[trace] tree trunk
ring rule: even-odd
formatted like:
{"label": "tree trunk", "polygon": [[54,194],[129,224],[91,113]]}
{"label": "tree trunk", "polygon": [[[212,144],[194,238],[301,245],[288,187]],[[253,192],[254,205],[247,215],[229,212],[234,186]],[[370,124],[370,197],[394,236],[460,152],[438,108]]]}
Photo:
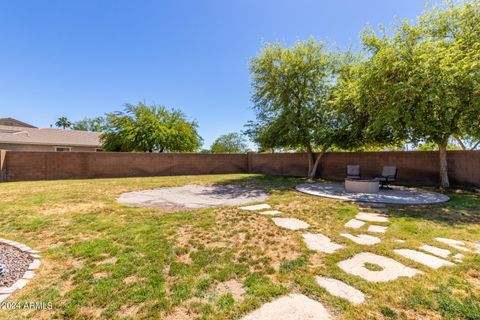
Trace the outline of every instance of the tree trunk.
{"label": "tree trunk", "polygon": [[450,184],[449,183],[448,171],[447,154],[447,149],[448,139],[445,139],[443,142],[438,144],[439,149],[440,171],[440,187],[443,188],[449,188]]}
{"label": "tree trunk", "polygon": [[316,173],[320,160],[323,155],[323,152],[319,154],[316,159],[310,144],[309,146],[308,144],[307,149],[308,159],[309,163],[307,176],[310,180],[315,178]]}
{"label": "tree trunk", "polygon": [[[320,161],[324,154],[324,152],[322,152],[318,154],[309,173],[309,179],[314,179],[316,175],[317,171]],[[313,155],[312,153],[312,157],[313,159]]]}

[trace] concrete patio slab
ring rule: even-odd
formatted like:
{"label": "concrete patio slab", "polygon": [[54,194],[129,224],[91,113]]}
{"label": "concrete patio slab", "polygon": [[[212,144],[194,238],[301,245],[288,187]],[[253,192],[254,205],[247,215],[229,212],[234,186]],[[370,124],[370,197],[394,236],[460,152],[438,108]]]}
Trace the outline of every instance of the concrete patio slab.
{"label": "concrete patio slab", "polygon": [[[343,271],[360,277],[371,282],[386,282],[394,280],[400,277],[412,277],[423,272],[406,266],[388,257],[380,256],[372,253],[364,252],[358,254],[351,258],[340,262],[337,264]],[[367,263],[377,265],[383,269],[379,271],[368,270],[366,266]]]}
{"label": "concrete patio slab", "polygon": [[351,240],[352,241],[358,244],[370,246],[381,242],[381,239],[377,237],[369,235],[363,234],[361,234],[357,236],[347,233],[341,233],[340,235]]}
{"label": "concrete patio slab", "polygon": [[420,204],[422,205],[440,203],[448,201],[449,197],[440,193],[425,191],[420,189],[395,186],[390,190],[382,189],[377,193],[352,193],[346,192],[343,183],[316,183],[314,184],[302,184],[295,186],[298,191],[312,195],[349,201],[369,203],[375,203],[398,204],[413,205]]}
{"label": "concrete patio slab", "polygon": [[301,294],[290,294],[263,305],[263,306],[242,318],[244,320],[327,320],[332,319],[332,317],[325,307],[321,303]]}
{"label": "concrete patio slab", "polygon": [[443,258],[447,258],[451,253],[451,251],[446,249],[439,248],[434,246],[427,245],[423,245],[419,248],[425,251],[435,255]]}
{"label": "concrete patio slab", "polygon": [[122,194],[117,200],[118,202],[142,207],[152,207],[170,210],[195,209],[204,208],[226,206],[232,206],[255,202],[261,202],[267,200],[268,195],[265,191],[245,186],[223,185],[188,185],[180,187],[172,187],[132,192]]}
{"label": "concrete patio slab", "polygon": [[291,230],[294,230],[305,229],[311,226],[307,223],[301,220],[294,218],[272,218],[273,222],[278,226]]}
{"label": "concrete patio slab", "polygon": [[322,234],[315,234],[307,233],[302,235],[306,244],[309,249],[314,250],[318,252],[328,253],[329,254],[333,253],[338,250],[344,246],[331,241],[328,237]]}
{"label": "concrete patio slab", "polygon": [[408,249],[395,249],[394,252],[404,257],[434,269],[437,269],[443,266],[453,266],[454,264],[448,261],[428,254],[414,250]]}
{"label": "concrete patio slab", "polygon": [[366,223],[364,222],[356,219],[352,219],[343,225],[345,226],[345,227],[357,229],[361,227]]}
{"label": "concrete patio slab", "polygon": [[317,276],[316,281],[320,286],[327,290],[330,294],[347,300],[353,304],[362,304],[365,300],[365,296],[362,292],[355,288],[341,281],[336,279]]}
{"label": "concrete patio slab", "polygon": [[357,219],[370,222],[388,222],[389,220],[387,216],[381,214],[375,213],[361,212],[356,215],[356,217]]}

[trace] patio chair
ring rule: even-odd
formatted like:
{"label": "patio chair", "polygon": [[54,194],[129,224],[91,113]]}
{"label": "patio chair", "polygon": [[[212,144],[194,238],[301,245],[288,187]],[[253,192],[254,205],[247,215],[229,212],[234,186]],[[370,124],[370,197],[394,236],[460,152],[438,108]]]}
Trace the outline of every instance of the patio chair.
{"label": "patio chair", "polygon": [[397,175],[398,171],[397,167],[393,166],[384,166],[382,172],[381,176],[375,177],[375,180],[379,181],[380,185],[381,188],[390,189],[392,188],[388,185],[391,183],[395,182],[396,180]]}
{"label": "patio chair", "polygon": [[360,172],[360,165],[347,165],[347,174],[346,179],[354,180],[358,180],[361,179]]}

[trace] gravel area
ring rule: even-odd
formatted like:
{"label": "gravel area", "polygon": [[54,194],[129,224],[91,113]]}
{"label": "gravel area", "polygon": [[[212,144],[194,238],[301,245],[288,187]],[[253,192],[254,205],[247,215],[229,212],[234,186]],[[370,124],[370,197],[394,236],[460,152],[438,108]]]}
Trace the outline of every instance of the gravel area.
{"label": "gravel area", "polygon": [[3,275],[0,275],[0,287],[8,287],[12,285],[17,280],[21,278],[27,270],[31,262],[33,262],[33,258],[27,253],[21,251],[11,246],[4,244],[0,244],[0,263],[5,267],[5,271]]}

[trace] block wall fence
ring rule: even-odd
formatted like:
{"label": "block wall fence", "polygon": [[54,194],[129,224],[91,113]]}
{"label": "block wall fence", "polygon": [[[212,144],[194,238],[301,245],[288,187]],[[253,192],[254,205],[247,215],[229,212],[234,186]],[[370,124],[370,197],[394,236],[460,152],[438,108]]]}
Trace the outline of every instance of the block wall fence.
{"label": "block wall fence", "polygon": [[[308,155],[303,153],[287,153],[259,154],[255,153],[241,154],[146,153],[80,152],[33,152],[0,150],[0,181],[14,181],[130,177],[189,175],[243,173],[253,173],[288,176],[306,176],[308,165]],[[323,156],[318,169],[317,176],[329,180],[344,180],[347,164],[360,164],[362,177],[368,178],[379,175],[383,166],[392,164],[398,168],[398,182],[403,184],[430,185],[438,184],[439,161],[437,152],[427,152],[414,151],[410,152],[335,152],[327,153]],[[449,151],[448,155],[449,175],[453,185],[476,187],[480,186],[480,151]]]}

